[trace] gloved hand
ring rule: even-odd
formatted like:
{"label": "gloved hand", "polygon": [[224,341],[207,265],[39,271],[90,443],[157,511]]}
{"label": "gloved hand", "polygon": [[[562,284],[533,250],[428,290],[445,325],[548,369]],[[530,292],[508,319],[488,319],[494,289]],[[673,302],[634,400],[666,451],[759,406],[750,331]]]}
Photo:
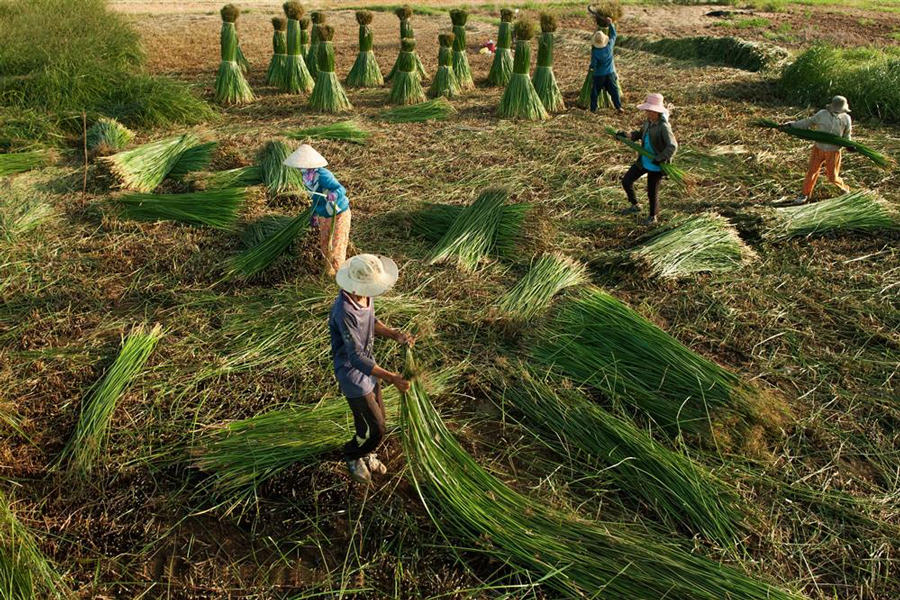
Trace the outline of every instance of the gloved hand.
{"label": "gloved hand", "polygon": [[615,135],[617,137],[626,138],[629,136],[623,131],[617,131]]}
{"label": "gloved hand", "polygon": [[652,164],[656,166],[660,166],[662,164],[661,161],[660,161],[656,159],[651,160]]}
{"label": "gloved hand", "polygon": [[849,146],[844,148],[851,153],[855,153],[859,150],[855,147],[853,146]]}

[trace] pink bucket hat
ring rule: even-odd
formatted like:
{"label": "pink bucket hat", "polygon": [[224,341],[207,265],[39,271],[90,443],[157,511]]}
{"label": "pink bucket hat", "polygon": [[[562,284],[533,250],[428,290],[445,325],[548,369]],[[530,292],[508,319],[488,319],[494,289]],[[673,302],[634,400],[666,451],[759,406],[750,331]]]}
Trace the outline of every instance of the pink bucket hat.
{"label": "pink bucket hat", "polygon": [[670,114],[668,110],[664,105],[664,99],[662,94],[652,93],[647,96],[645,102],[637,106],[638,109],[643,110],[648,110],[660,113],[666,115]]}

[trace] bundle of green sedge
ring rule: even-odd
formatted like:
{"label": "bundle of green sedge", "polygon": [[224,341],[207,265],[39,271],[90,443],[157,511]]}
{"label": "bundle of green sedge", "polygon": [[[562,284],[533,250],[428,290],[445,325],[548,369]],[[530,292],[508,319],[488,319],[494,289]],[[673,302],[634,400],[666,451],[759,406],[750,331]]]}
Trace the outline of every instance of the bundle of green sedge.
{"label": "bundle of green sedge", "polygon": [[300,34],[300,53],[304,58],[305,63],[305,58],[309,51],[310,47],[310,30],[311,22],[308,17],[299,18]]}
{"label": "bundle of green sedge", "polygon": [[513,54],[511,49],[512,37],[512,29],[511,22],[514,15],[513,11],[509,9],[501,9],[501,19],[493,62],[487,80],[488,84],[495,87],[501,87],[506,86],[513,72]]}
{"label": "bundle of green sedge", "polygon": [[318,60],[317,58],[319,50],[321,27],[325,25],[326,19],[325,13],[320,11],[315,11],[311,13],[312,26],[311,33],[311,41],[309,49],[305,57],[306,62],[311,74],[314,79],[318,77]]}
{"label": "bundle of green sedge", "polygon": [[532,22],[524,19],[517,22],[515,26],[516,44],[514,63],[514,71],[501,99],[498,114],[502,118],[519,118],[531,120],[546,120],[549,116],[529,77],[531,50],[530,43],[534,33],[534,26]]}
{"label": "bundle of green sedge", "polygon": [[333,40],[334,30],[330,25],[319,24],[317,29],[319,41],[316,52],[318,76],[309,101],[310,108],[321,112],[338,113],[352,110],[352,106],[334,70],[335,65]]}
{"label": "bundle of green sedge", "polygon": [[287,17],[287,28],[285,65],[278,83],[279,91],[295,94],[308,92],[312,90],[314,82],[306,61],[303,56],[301,39],[302,33],[301,19],[304,13],[304,8],[299,2],[291,1],[283,4],[283,9]]}
{"label": "bundle of green sedge", "polygon": [[221,61],[216,78],[215,89],[215,101],[224,104],[239,104],[254,101],[254,96],[250,87],[238,62],[238,41],[235,27],[235,23],[240,13],[239,9],[230,4],[223,7],[220,12],[223,20],[221,35]]}
{"label": "bundle of green sedge", "polygon": [[438,36],[440,46],[438,58],[438,69],[427,94],[431,97],[435,98],[443,96],[448,98],[452,98],[459,95],[460,91],[459,86],[452,65],[452,47],[455,35],[451,33],[443,33]]}
{"label": "bundle of green sedge", "polygon": [[359,25],[359,52],[356,60],[347,77],[346,82],[348,86],[357,88],[380,87],[385,82],[373,51],[373,33],[370,25],[373,19],[373,15],[371,11],[364,10],[355,12],[356,19]]}
{"label": "bundle of green sedge", "polygon": [[547,13],[541,13],[540,18],[542,33],[539,39],[537,63],[532,82],[544,106],[548,112],[560,112],[565,110],[565,105],[554,74],[553,67],[554,33],[557,27],[556,17]]}
{"label": "bundle of green sedge", "polygon": [[[415,34],[410,21],[412,14],[412,9],[407,5],[395,9],[395,14],[398,18],[400,23],[401,53],[402,55],[402,42],[406,39],[415,39]],[[423,78],[427,75],[420,58],[414,51],[415,71],[418,77]],[[399,55],[390,72],[385,78],[386,81],[391,81],[400,69],[401,59],[401,55]]]}
{"label": "bundle of green sedge", "polygon": [[392,86],[389,96],[389,103],[397,105],[417,104],[425,101],[425,94],[422,88],[419,75],[416,71],[415,58],[415,39],[402,39],[401,44],[401,51],[397,61],[398,68],[392,79]]}
{"label": "bundle of green sedge", "polygon": [[467,10],[459,9],[450,10],[450,14],[453,25],[453,32],[455,36],[453,44],[453,67],[459,87],[463,91],[474,88],[474,83],[466,52],[467,47],[465,26],[468,18]]}
{"label": "bundle of green sedge", "polygon": [[281,17],[273,17],[271,21],[274,29],[273,36],[273,55],[269,66],[267,72],[265,80],[268,85],[276,85],[282,80],[287,57],[287,47],[286,36],[287,22],[285,18]]}
{"label": "bundle of green sedge", "polygon": [[130,143],[134,135],[131,131],[114,119],[101,117],[88,129],[86,138],[87,146],[91,156],[106,156],[122,150]]}

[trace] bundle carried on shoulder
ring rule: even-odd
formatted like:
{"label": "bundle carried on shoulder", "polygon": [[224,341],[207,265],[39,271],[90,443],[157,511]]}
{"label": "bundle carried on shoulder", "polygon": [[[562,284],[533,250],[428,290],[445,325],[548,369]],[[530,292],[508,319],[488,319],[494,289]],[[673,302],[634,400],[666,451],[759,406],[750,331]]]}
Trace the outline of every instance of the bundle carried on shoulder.
{"label": "bundle carried on shoulder", "polygon": [[531,53],[531,43],[534,33],[534,25],[531,21],[521,20],[514,25],[517,38],[513,73],[501,99],[498,114],[501,118],[518,118],[530,120],[544,120],[550,118],[529,76]]}
{"label": "bundle carried on shoulder", "polygon": [[532,82],[544,106],[548,112],[561,112],[565,110],[565,104],[553,70],[554,36],[557,26],[556,18],[552,15],[547,13],[541,13],[540,20],[542,33],[539,39],[537,63]]}
{"label": "bundle carried on shoulder", "polygon": [[294,94],[310,92],[313,88],[314,82],[306,61],[303,55],[302,40],[302,28],[301,21],[305,10],[299,2],[291,1],[283,4],[283,9],[287,17],[286,48],[286,55],[284,59],[284,67],[276,83],[282,92]]}
{"label": "bundle carried on shoulder", "polygon": [[334,34],[334,30],[331,26],[319,24],[318,29],[319,44],[316,51],[318,72],[314,88],[309,100],[310,108],[317,111],[329,113],[338,113],[352,110],[352,105],[335,72],[334,48],[332,42]]}
{"label": "bundle carried on shoulder", "polygon": [[240,14],[240,10],[235,6],[230,4],[223,7],[220,12],[223,22],[220,41],[221,51],[221,60],[216,79],[215,88],[215,101],[222,104],[239,104],[251,102],[255,99],[251,89],[244,75],[244,70],[239,63],[239,50],[238,39],[235,27],[235,23]]}
{"label": "bundle carried on shoulder", "polygon": [[473,78],[467,55],[467,41],[465,25],[468,19],[468,12],[463,9],[453,9],[450,12],[454,35],[452,60],[454,72],[461,91],[466,91],[475,87]]}
{"label": "bundle carried on shoulder", "polygon": [[346,84],[350,87],[358,88],[379,87],[385,83],[373,50],[373,33],[370,25],[373,19],[372,11],[358,11],[354,14],[359,25],[359,52],[356,60],[347,77]]}
{"label": "bundle carried on shoulder", "polygon": [[513,72],[512,33],[512,21],[514,14],[512,10],[504,8],[500,11],[501,19],[493,62],[486,82],[491,86],[498,87],[502,87],[506,86]]}
{"label": "bundle carried on shoulder", "polygon": [[392,85],[389,97],[389,103],[397,105],[405,105],[423,103],[426,98],[420,82],[420,77],[416,71],[415,56],[415,40],[406,38],[401,41],[401,51],[397,63],[397,70],[392,78]]}
{"label": "bundle carried on shoulder", "polygon": [[886,156],[878,152],[866,145],[831,133],[810,129],[793,127],[789,125],[783,125],[768,119],[759,119],[752,122],[753,126],[776,129],[791,136],[810,141],[844,147],[855,151],[869,159],[879,167],[887,170],[893,165],[893,161]]}

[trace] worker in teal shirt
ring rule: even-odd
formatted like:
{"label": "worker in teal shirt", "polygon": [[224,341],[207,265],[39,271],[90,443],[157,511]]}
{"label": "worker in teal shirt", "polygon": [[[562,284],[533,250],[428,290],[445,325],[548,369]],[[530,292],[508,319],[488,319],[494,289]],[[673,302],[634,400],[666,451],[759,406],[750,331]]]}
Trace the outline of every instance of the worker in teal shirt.
{"label": "worker in teal shirt", "polygon": [[[608,18],[605,22],[609,30],[609,35],[598,29],[594,34],[592,40],[592,48],[590,70],[593,74],[593,83],[591,93],[591,100],[590,111],[596,112],[598,105],[598,101],[601,90],[605,90],[610,96],[617,111],[623,113],[613,55],[614,47],[617,36],[616,27]],[[598,25],[602,24],[598,20]]]}

